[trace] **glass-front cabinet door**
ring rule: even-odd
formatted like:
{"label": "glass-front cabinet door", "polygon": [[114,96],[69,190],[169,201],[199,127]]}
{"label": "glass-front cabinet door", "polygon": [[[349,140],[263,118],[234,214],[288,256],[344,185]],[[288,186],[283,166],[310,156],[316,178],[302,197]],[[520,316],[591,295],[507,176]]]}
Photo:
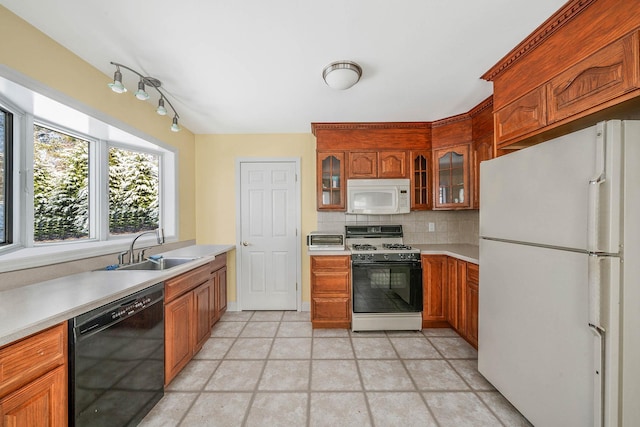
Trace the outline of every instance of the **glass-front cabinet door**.
{"label": "glass-front cabinet door", "polygon": [[469,165],[470,167],[470,145],[467,144],[443,149],[434,150],[435,168],[435,185],[436,189],[435,198],[435,208],[452,209],[467,208],[471,208]]}
{"label": "glass-front cabinet door", "polygon": [[345,161],[345,156],[344,152],[327,152],[317,151],[317,202],[318,210],[329,210],[344,211],[346,207],[345,202],[346,185],[344,169]]}
{"label": "glass-front cabinet door", "polygon": [[410,156],[411,202],[411,210],[424,210],[431,209],[431,158],[431,151],[412,151]]}

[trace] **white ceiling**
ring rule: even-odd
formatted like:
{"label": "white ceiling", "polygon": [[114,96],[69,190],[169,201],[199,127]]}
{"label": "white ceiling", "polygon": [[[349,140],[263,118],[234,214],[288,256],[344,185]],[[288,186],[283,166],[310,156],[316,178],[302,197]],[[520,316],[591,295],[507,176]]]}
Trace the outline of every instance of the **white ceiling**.
{"label": "white ceiling", "polygon": [[[106,74],[105,89],[115,70],[110,61],[118,62],[161,80],[170,100],[178,111],[181,125],[198,134],[310,132],[310,122],[381,121],[431,121],[466,112],[492,93],[492,84],[479,78],[485,72],[564,4],[565,0],[233,0],[115,0],[105,1],[71,0],[0,0],[3,5]],[[364,69],[360,83],[345,91],[334,90],[325,85],[321,75],[323,66],[340,59],[354,60]],[[139,78],[123,69],[124,84],[134,92]],[[154,108],[158,98],[151,93],[150,108]]]}

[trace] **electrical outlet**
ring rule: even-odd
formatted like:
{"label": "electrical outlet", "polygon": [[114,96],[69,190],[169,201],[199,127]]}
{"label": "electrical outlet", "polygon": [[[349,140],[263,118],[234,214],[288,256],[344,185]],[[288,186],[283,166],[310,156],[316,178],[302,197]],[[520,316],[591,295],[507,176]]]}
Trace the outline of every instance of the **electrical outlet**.
{"label": "electrical outlet", "polygon": [[429,222],[428,225],[428,231],[430,232],[434,232],[435,230],[435,223],[431,222]]}

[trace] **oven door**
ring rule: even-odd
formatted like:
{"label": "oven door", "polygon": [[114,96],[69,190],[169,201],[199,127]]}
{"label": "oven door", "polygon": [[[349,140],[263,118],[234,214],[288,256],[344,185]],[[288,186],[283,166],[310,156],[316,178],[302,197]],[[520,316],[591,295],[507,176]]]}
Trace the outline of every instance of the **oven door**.
{"label": "oven door", "polygon": [[421,262],[378,262],[374,263],[352,263],[352,273],[353,313],[400,313],[421,312],[423,308],[422,275]]}

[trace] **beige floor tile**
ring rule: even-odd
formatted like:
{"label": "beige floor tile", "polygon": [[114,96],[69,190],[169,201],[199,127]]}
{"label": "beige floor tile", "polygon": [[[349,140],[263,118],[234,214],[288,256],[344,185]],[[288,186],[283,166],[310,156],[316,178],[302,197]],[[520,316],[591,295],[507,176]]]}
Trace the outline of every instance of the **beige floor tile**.
{"label": "beige floor tile", "polygon": [[334,391],[339,390],[358,391],[362,390],[358,369],[355,360],[312,360],[311,390],[316,391]]}
{"label": "beige floor tile", "polygon": [[238,337],[245,326],[247,322],[230,322],[217,322],[212,329],[211,336],[214,337]]}
{"label": "beige floor tile", "polygon": [[384,337],[372,337],[370,338],[352,338],[352,342],[356,358],[363,359],[397,359],[397,355],[388,338]]}
{"label": "beige floor tile", "polygon": [[421,338],[397,337],[391,337],[390,340],[401,359],[438,359],[442,358],[438,352],[428,340],[422,336]]}
{"label": "beige floor tile", "polygon": [[314,338],[312,346],[312,357],[315,359],[349,359],[354,358],[354,355],[350,338]]}
{"label": "beige floor tile", "polygon": [[423,336],[422,331],[417,331],[411,330],[401,331],[386,331],[386,336],[391,337],[397,337],[418,338],[423,338]]}
{"label": "beige floor tile", "polygon": [[363,383],[365,390],[372,391],[415,390],[415,387],[401,361],[399,360],[359,360],[358,365],[362,378]]}
{"label": "beige floor tile", "polygon": [[262,391],[268,391],[272,390],[279,391],[305,391],[309,389],[310,367],[311,362],[308,360],[298,361],[286,360],[271,360],[267,362],[259,384],[258,389]]}
{"label": "beige floor tile", "polygon": [[458,337],[459,335],[453,329],[449,328],[426,328],[422,330],[423,335],[430,337]]}
{"label": "beige floor tile", "polygon": [[164,396],[146,416],[139,425],[142,427],[154,427],[177,426],[187,411],[199,395],[195,393],[166,392]]}
{"label": "beige floor tile", "polygon": [[273,322],[267,321],[261,322],[257,322],[249,321],[241,333],[240,337],[248,338],[250,337],[254,338],[261,337],[275,337],[277,331],[280,324],[279,322]]}
{"label": "beige floor tile", "polygon": [[206,391],[252,391],[256,386],[260,378],[265,362],[261,361],[223,360],[205,387]]}
{"label": "beige floor tile", "polygon": [[275,338],[269,356],[270,359],[310,359],[311,356],[312,338]]}
{"label": "beige floor tile", "polygon": [[459,360],[450,360],[451,364],[458,373],[474,390],[492,391],[496,389],[477,371],[477,360],[475,359],[467,360],[461,359]]}
{"label": "beige floor tile", "polygon": [[422,427],[436,427],[437,425],[418,392],[367,392],[366,395],[372,413],[373,421],[376,426],[383,426]]}
{"label": "beige floor tile", "polygon": [[357,338],[364,338],[381,337],[385,337],[388,335],[383,331],[351,331],[350,333],[352,337]]}
{"label": "beige floor tile", "polygon": [[424,393],[423,395],[436,420],[441,427],[458,427],[463,426],[486,427],[495,427],[501,425],[499,420],[494,416],[474,393]]}
{"label": "beige floor tile", "polygon": [[415,382],[419,390],[468,390],[469,388],[463,380],[449,364],[443,360],[406,360],[404,363],[411,376]]}
{"label": "beige floor tile", "polygon": [[229,350],[226,356],[227,359],[265,359],[269,353],[274,338],[238,338]]}
{"label": "beige floor tile", "polygon": [[229,321],[248,321],[254,313],[253,311],[228,311],[221,317],[220,321],[224,322]]}
{"label": "beige floor tile", "polygon": [[174,391],[198,391],[202,390],[220,362],[211,360],[192,360],[172,381],[167,388],[167,390]]}
{"label": "beige floor tile", "polygon": [[498,392],[485,392],[477,393],[480,397],[507,427],[532,427],[532,424],[515,408],[511,404],[507,399]]}
{"label": "beige floor tile", "polygon": [[310,322],[310,312],[300,311],[302,312],[292,311],[286,311],[283,316],[282,321],[286,321],[288,322],[293,321]]}
{"label": "beige floor tile", "polygon": [[282,322],[278,330],[277,335],[279,337],[312,337],[312,330],[311,323],[307,322]]}
{"label": "beige floor tile", "polygon": [[327,329],[313,329],[313,337],[349,337],[349,330],[345,329],[340,329],[331,328]]}
{"label": "beige floor tile", "polygon": [[457,337],[439,337],[437,338],[429,338],[432,344],[442,353],[445,358],[473,359],[477,359],[477,351],[468,343],[464,339]]}
{"label": "beige floor tile", "polygon": [[202,393],[189,411],[181,424],[184,426],[190,426],[207,427],[211,426],[220,427],[236,427],[241,425],[252,397],[252,393]]}
{"label": "beige floor tile", "polygon": [[256,321],[260,322],[269,321],[279,321],[282,319],[284,312],[282,311],[256,311],[249,321],[255,322]]}
{"label": "beige floor tile", "polygon": [[366,403],[364,393],[355,393],[311,393],[310,398],[310,427],[334,427],[338,426],[345,427],[350,426],[359,427],[372,426]]}
{"label": "beige floor tile", "polygon": [[235,338],[224,338],[217,337],[210,339],[204,344],[202,348],[194,357],[194,359],[220,359],[224,358],[224,357],[235,341]]}
{"label": "beige floor tile", "polygon": [[305,426],[307,419],[307,407],[308,395],[305,393],[257,393],[250,407],[246,425],[250,427],[252,426],[261,427],[267,426],[272,427],[283,426]]}

